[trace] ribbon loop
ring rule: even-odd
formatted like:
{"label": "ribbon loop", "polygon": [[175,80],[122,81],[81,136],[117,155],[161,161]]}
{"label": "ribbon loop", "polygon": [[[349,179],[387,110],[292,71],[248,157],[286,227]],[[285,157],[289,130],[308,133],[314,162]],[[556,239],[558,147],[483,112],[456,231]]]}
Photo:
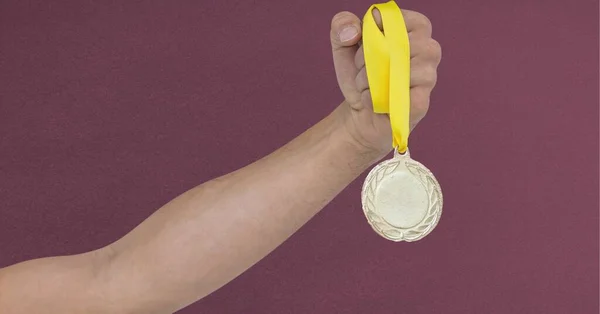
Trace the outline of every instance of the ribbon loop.
{"label": "ribbon loop", "polygon": [[[408,35],[403,16],[397,4],[393,0],[385,3],[372,5],[368,10],[363,19],[363,46],[366,70],[372,100],[374,113],[389,114],[393,137],[393,147],[401,153],[406,152],[408,145],[410,110],[410,49]],[[373,16],[373,11],[376,7],[380,13],[383,27],[383,33],[379,28]]]}

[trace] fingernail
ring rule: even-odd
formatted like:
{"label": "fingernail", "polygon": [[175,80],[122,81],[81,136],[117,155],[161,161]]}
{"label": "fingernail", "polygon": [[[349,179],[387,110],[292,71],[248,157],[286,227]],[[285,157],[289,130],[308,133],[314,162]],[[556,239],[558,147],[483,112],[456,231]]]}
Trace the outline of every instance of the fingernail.
{"label": "fingernail", "polygon": [[348,26],[343,29],[343,30],[339,32],[339,37],[340,41],[345,42],[351,40],[356,37],[358,33],[355,27],[353,26]]}

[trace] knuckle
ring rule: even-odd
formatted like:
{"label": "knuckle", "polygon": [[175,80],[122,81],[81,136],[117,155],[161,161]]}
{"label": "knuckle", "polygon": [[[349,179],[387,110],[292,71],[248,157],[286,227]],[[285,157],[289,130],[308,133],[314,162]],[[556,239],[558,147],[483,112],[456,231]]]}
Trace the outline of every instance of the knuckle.
{"label": "knuckle", "polygon": [[428,87],[432,88],[436,85],[437,79],[437,70],[434,65],[426,64],[419,64],[421,65],[414,66],[411,72],[411,84],[415,87]]}
{"label": "knuckle", "polygon": [[412,110],[414,115],[413,118],[414,119],[418,121],[425,117],[429,109],[429,103],[427,99],[420,99],[413,104],[413,108],[410,109]]}
{"label": "knuckle", "polygon": [[415,20],[417,21],[418,25],[429,30],[433,29],[432,28],[432,23],[430,19],[425,15],[421,13],[417,12],[415,12]]}
{"label": "knuckle", "polygon": [[429,90],[425,88],[415,88],[411,93],[411,119],[418,121],[424,117],[427,113],[429,109]]}
{"label": "knuckle", "polygon": [[426,50],[428,54],[432,56],[434,60],[439,61],[441,59],[442,49],[440,43],[434,39],[430,39],[427,44],[427,48]]}
{"label": "knuckle", "polygon": [[432,87],[436,85],[437,79],[437,69],[432,66],[428,66],[423,69],[424,73],[424,80],[426,85]]}

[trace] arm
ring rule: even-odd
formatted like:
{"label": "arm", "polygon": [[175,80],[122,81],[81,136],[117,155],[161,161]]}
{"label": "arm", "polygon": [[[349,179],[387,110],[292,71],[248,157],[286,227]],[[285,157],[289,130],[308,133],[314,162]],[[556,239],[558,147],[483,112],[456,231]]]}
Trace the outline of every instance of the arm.
{"label": "arm", "polygon": [[[357,44],[361,35],[349,36],[343,30],[350,26],[360,32],[360,20],[352,14],[344,11],[333,18],[331,34],[334,61],[338,82],[346,100],[334,112],[288,144],[270,155],[240,170],[205,183],[181,195],[161,208],[127,235],[105,248],[80,255],[46,258],[22,263],[0,270],[0,313],[170,313],[207,295],[243,272],[279,245],[316,213],[357,176],[390,150],[391,137],[388,117],[372,113],[361,48]],[[427,51],[413,57],[414,87],[411,91],[412,122],[416,123],[427,110],[429,94],[436,80],[429,68],[437,66],[439,52],[431,49],[430,26],[421,14],[405,11],[405,18],[415,51]]]}
{"label": "arm", "polygon": [[[27,262],[17,265],[3,279],[3,300],[20,299],[23,306],[32,305],[23,312],[34,312],[42,304],[51,308],[52,312],[63,313],[79,304],[77,311],[91,311],[94,307],[112,313],[169,313],[205,296],[237,276],[258,261],[286,239],[324,206],[350,182],[381,156],[356,144],[345,130],[342,111],[347,109],[341,106],[336,111],[287,145],[268,156],[244,168],[201,185],[181,195],[164,206],[122,239],[100,251],[71,257],[58,257]],[[10,284],[18,284],[24,281],[30,284],[6,290]],[[87,296],[80,294],[81,287],[90,287]],[[103,308],[103,304],[113,304],[114,308]],[[59,297],[65,302],[56,302]]]}
{"label": "arm", "polygon": [[116,281],[105,277],[105,284],[109,285],[111,294],[108,298],[118,304],[144,304],[144,314],[153,309],[175,310],[205,296],[236,277],[279,245],[322,208],[351,181],[381,156],[354,144],[342,125],[341,108],[287,145],[263,159],[240,170],[197,187],[180,196],[165,206],[127,236],[112,246],[114,256],[108,273],[125,274]]}

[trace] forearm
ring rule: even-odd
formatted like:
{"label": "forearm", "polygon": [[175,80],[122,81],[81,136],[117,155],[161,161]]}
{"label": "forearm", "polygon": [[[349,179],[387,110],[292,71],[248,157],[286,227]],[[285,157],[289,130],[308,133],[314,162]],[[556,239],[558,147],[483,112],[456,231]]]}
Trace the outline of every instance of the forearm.
{"label": "forearm", "polygon": [[67,256],[49,257],[22,262],[0,270],[0,313],[22,314],[37,313],[106,313],[104,299],[96,281],[97,275],[103,268],[107,261],[102,249],[81,254]]}
{"label": "forearm", "polygon": [[[315,214],[357,176],[382,155],[357,147],[345,131],[339,110],[347,110],[340,107],[336,111],[287,145],[268,156],[242,169],[194,188],[167,204],[129,234],[111,246],[114,255],[108,274],[119,274],[106,280],[111,292],[110,299],[118,304],[145,304],[144,312],[150,309],[167,309],[171,311],[188,304],[208,294],[226,283],[254,264],[280,244]],[[144,302],[127,302],[140,298],[145,298]]]}

